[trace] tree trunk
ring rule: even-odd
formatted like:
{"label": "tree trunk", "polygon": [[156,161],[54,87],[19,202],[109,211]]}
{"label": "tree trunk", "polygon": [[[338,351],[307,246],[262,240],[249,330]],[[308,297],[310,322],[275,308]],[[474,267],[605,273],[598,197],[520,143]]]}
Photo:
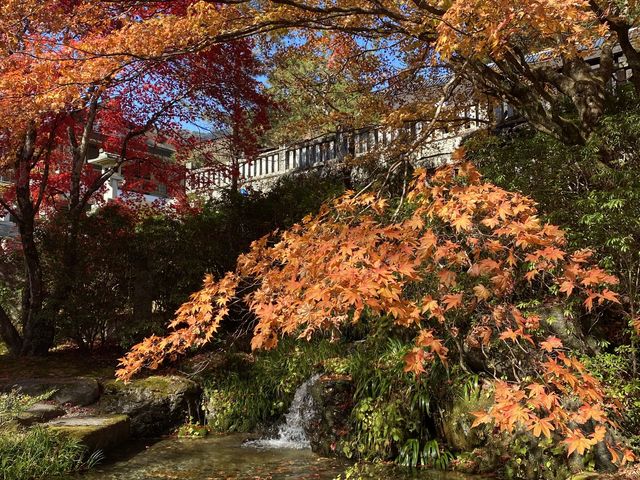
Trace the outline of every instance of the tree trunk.
{"label": "tree trunk", "polygon": [[55,332],[54,322],[50,316],[43,314],[43,303],[45,295],[45,289],[39,255],[34,237],[33,219],[25,221],[19,222],[19,227],[25,264],[27,289],[28,294],[25,303],[27,307],[23,309],[22,315],[23,333],[23,340],[20,354],[25,355],[45,355],[53,345]]}
{"label": "tree trunk", "polygon": [[6,311],[0,305],[0,337],[6,345],[12,355],[16,356],[20,354],[22,347],[22,339]]}
{"label": "tree trunk", "polygon": [[239,181],[240,171],[239,162],[239,158],[234,152],[231,162],[231,189],[236,193],[239,189]]}
{"label": "tree trunk", "polygon": [[[461,76],[468,79],[470,83],[479,86],[483,93],[509,103],[538,130],[553,136],[567,145],[585,145],[604,115],[606,102],[606,86],[613,73],[613,60],[611,44],[606,43],[601,50],[601,67],[594,70],[581,58],[560,58],[555,61],[545,61],[537,63],[530,63],[525,53],[516,51],[494,60],[492,67],[481,61],[466,61],[454,65]],[[573,105],[571,111],[566,111],[566,104]]]}
{"label": "tree trunk", "polygon": [[45,295],[45,287],[39,254],[34,235],[37,209],[31,196],[31,181],[30,177],[35,150],[36,136],[36,129],[33,123],[25,134],[24,142],[17,153],[15,169],[16,185],[17,222],[19,230],[25,268],[25,297],[23,301],[22,320],[22,343],[20,351],[20,355],[45,355],[53,345],[55,331],[53,319],[43,314],[43,303]]}
{"label": "tree trunk", "polygon": [[627,60],[627,64],[632,72],[631,81],[634,86],[636,94],[640,94],[640,54],[631,41],[631,32],[633,25],[629,20],[625,18],[620,6],[610,6],[613,8],[604,9],[596,0],[590,0],[589,3],[591,9],[596,15],[601,23],[611,29],[616,35],[617,41],[621,49]]}

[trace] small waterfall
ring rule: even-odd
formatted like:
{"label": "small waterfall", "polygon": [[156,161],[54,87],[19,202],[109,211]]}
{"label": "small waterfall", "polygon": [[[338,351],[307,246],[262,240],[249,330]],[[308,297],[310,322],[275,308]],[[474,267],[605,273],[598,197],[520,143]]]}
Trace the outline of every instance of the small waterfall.
{"label": "small waterfall", "polygon": [[276,448],[305,449],[310,448],[310,443],[306,435],[304,428],[312,419],[315,413],[313,399],[311,395],[310,389],[315,382],[320,378],[320,375],[316,374],[303,383],[296,391],[292,402],[288,411],[285,416],[285,421],[278,427],[278,437],[269,439],[261,439],[253,441],[245,442],[245,446],[261,448]]}

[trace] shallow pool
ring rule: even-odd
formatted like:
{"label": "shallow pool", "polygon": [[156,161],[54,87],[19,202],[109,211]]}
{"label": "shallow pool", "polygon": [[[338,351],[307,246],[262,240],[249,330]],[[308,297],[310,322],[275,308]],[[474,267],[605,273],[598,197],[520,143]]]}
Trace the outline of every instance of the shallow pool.
{"label": "shallow pool", "polygon": [[[234,435],[216,436],[212,435],[201,439],[184,439],[170,438],[161,440],[148,446],[139,446],[136,453],[102,465],[87,473],[81,475],[81,479],[110,480],[207,480],[216,479],[261,480],[301,479],[326,480],[333,479],[348,468],[349,464],[340,460],[320,457],[309,450],[275,449],[263,449],[243,446],[246,435]],[[392,469],[384,473],[384,479],[461,480],[467,477],[439,472],[412,472],[401,469]]]}

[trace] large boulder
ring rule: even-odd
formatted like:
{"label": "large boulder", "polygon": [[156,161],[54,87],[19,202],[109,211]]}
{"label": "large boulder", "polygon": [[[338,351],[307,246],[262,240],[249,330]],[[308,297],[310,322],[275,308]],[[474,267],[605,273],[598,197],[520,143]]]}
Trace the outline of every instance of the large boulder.
{"label": "large boulder", "polygon": [[[447,404],[442,405],[441,414],[437,418],[440,436],[445,439],[447,448],[456,453],[456,458],[450,463],[451,468],[462,473],[473,474],[482,474],[499,472],[501,477],[511,479],[534,480],[542,479],[549,480],[565,480],[571,475],[570,466],[562,455],[558,455],[552,442],[534,437],[531,433],[516,429],[511,433],[497,433],[491,425],[483,425],[472,428],[475,417],[472,412],[487,411],[494,401],[490,383],[483,383],[463,389],[459,388],[457,394],[453,396]],[[583,470],[582,458],[570,458],[580,464],[575,467]]]}
{"label": "large boulder", "polygon": [[322,455],[335,455],[341,453],[336,450],[341,441],[349,432],[349,423],[350,413],[353,406],[353,394],[354,387],[350,377],[341,375],[323,375],[310,387],[316,413],[305,430],[313,451]]}
{"label": "large boulder", "polygon": [[97,406],[98,411],[106,413],[121,413],[129,416],[131,424],[131,431],[134,436],[143,437],[151,437],[165,434],[173,428],[191,418],[199,419],[201,390],[196,383],[186,378],[175,376],[153,376],[142,379],[134,380],[126,384],[115,380],[109,381],[104,384],[104,392]]}
{"label": "large boulder", "polygon": [[19,379],[3,383],[0,387],[0,391],[7,392],[13,390],[17,390],[24,394],[32,396],[38,396],[50,392],[54,392],[49,399],[61,404],[68,404],[74,406],[85,406],[90,405],[96,402],[100,395],[100,387],[96,379],[92,378],[76,377],[71,378],[29,378]]}
{"label": "large boulder", "polygon": [[493,396],[488,384],[478,384],[464,389],[460,388],[457,393],[450,398],[448,403],[441,410],[437,420],[437,424],[440,436],[445,440],[448,449],[457,453],[456,458],[452,465],[455,470],[465,473],[484,473],[493,472],[500,468],[501,454],[504,450],[501,445],[497,445],[489,427],[481,427],[471,428],[475,418],[472,412],[487,410],[493,404]]}

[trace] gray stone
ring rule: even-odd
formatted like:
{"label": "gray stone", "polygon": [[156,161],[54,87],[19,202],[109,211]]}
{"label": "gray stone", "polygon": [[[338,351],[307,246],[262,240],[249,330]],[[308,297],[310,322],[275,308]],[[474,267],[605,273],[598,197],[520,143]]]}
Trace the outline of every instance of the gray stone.
{"label": "gray stone", "polygon": [[32,396],[37,396],[52,391],[54,392],[50,399],[61,404],[68,404],[76,406],[85,406],[90,405],[96,402],[100,395],[100,388],[98,382],[92,378],[77,377],[73,378],[32,378],[20,379],[5,383],[0,386],[0,391],[6,392],[16,389],[25,394]]}
{"label": "gray stone", "polygon": [[541,325],[549,332],[557,336],[562,342],[564,346],[580,352],[588,352],[597,347],[593,342],[593,340],[585,335],[579,321],[578,317],[566,316],[561,306],[553,306],[539,309],[539,313],[541,318]]}
{"label": "gray stone", "polygon": [[44,426],[50,429],[69,436],[76,439],[91,451],[99,450],[108,451],[120,446],[130,438],[130,423],[129,418],[125,415],[103,415],[99,416],[86,416],[63,418],[51,421]]}
{"label": "gray stone", "polygon": [[349,432],[349,419],[351,410],[353,406],[353,383],[349,376],[331,375],[324,375],[311,386],[311,393],[316,411],[315,417],[310,423],[306,432],[313,451],[322,455],[338,455],[342,453],[336,450],[340,442]]}
{"label": "gray stone", "polygon": [[449,449],[458,452],[470,452],[476,448],[485,446],[489,438],[488,431],[484,428],[472,428],[472,424],[475,419],[471,412],[487,410],[493,404],[493,398],[490,390],[487,389],[485,385],[481,385],[479,391],[473,392],[467,399],[461,395],[455,395],[450,401],[442,410],[440,417],[440,429]]}
{"label": "gray stone", "polygon": [[114,380],[105,383],[103,394],[97,406],[98,411],[106,413],[123,413],[130,417],[132,435],[140,437],[151,437],[165,434],[173,428],[192,417],[199,419],[200,415],[200,405],[201,389],[196,383],[186,378],[178,376],[154,376],[143,379],[134,380],[127,384]]}
{"label": "gray stone", "polygon": [[43,423],[64,415],[66,411],[59,406],[45,403],[37,403],[24,412],[18,415],[17,422],[24,426],[29,426],[38,423]]}

